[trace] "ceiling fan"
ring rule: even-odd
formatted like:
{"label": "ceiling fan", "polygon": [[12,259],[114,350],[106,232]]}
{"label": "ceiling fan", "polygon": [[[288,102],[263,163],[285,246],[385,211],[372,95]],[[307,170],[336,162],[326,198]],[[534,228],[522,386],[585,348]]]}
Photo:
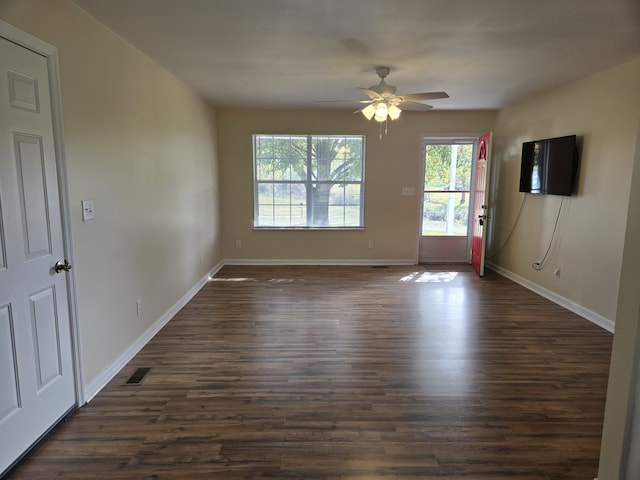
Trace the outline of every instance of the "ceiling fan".
{"label": "ceiling fan", "polygon": [[379,66],[374,69],[380,78],[379,84],[367,88],[357,87],[370,98],[359,103],[367,105],[355,111],[360,112],[369,120],[373,119],[379,122],[384,122],[389,118],[395,121],[400,115],[403,110],[412,110],[425,111],[433,108],[433,106],[418,102],[430,100],[449,98],[448,94],[444,92],[431,92],[396,95],[396,86],[385,83],[385,78],[390,74],[390,67],[384,66]]}

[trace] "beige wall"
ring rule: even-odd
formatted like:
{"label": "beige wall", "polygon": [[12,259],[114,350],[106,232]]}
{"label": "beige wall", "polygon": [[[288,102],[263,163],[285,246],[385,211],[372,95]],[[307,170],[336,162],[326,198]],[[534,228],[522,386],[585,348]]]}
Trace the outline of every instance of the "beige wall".
{"label": "beige wall", "polygon": [[[219,139],[222,203],[223,254],[226,261],[294,261],[298,260],[322,262],[412,262],[416,260],[419,225],[421,178],[421,140],[423,135],[481,134],[493,128],[495,111],[454,112],[450,111],[404,112],[399,120],[389,124],[388,134],[379,140],[379,125],[349,111],[279,111],[219,109]],[[253,231],[253,172],[252,137],[254,133],[343,134],[366,134],[365,201],[365,230],[333,231]],[[417,196],[401,196],[402,187],[416,187]],[[374,248],[368,249],[368,241],[373,240]],[[236,240],[241,240],[242,248],[236,248]]]}
{"label": "beige wall", "polygon": [[[513,225],[524,194],[518,192],[521,146],[524,141],[557,136],[577,134],[581,145],[578,193],[565,199],[554,243],[542,271],[534,270],[530,265],[543,257],[551,237],[562,197],[527,195],[523,210],[510,241],[492,261],[503,268],[609,320],[615,319],[625,231],[640,107],[640,61],[635,61],[542,94],[500,111],[496,124],[493,151],[492,198],[494,225],[488,248],[489,256],[502,245]],[[562,268],[560,278],[555,277],[553,272],[556,267]]]}
{"label": "beige wall", "polygon": [[[538,272],[529,266],[544,253],[554,225],[560,198],[528,196],[511,240],[494,260],[497,265],[615,322],[615,331],[600,461],[599,478],[603,480],[622,479],[633,405],[640,409],[640,399],[633,396],[639,351],[640,271],[640,209],[640,59],[556,89],[500,111],[495,128],[493,185],[494,227],[488,251],[499,249],[513,225],[523,194],[518,193],[519,165],[522,141],[576,133],[582,139],[580,177],[577,194],[566,201],[558,228],[557,240],[550,253],[548,267]],[[557,266],[562,268],[561,278],[554,278],[553,270]]]}
{"label": "beige wall", "polygon": [[[629,451],[630,428],[634,425],[631,418],[636,417],[636,430],[633,434],[636,441],[640,440],[640,396],[637,396],[638,388],[635,384],[639,379],[640,345],[640,250],[640,172],[640,122],[638,124],[634,168],[631,176],[631,189],[622,262],[622,270],[617,307],[616,323],[607,396],[599,474],[599,479],[638,478],[638,465],[640,465],[640,451]],[[630,469],[627,473],[627,477],[621,476],[628,457],[633,457],[632,462],[635,466],[635,471]],[[640,114],[640,103],[636,109]]]}
{"label": "beige wall", "polygon": [[[4,0],[0,5],[0,19],[58,48],[60,69],[65,142],[78,303],[79,329],[85,385],[91,383],[221,260],[218,202],[215,111],[183,85],[67,0]],[[83,199],[94,199],[96,220],[82,223],[80,206]],[[136,299],[143,300],[143,315],[136,317]]]}

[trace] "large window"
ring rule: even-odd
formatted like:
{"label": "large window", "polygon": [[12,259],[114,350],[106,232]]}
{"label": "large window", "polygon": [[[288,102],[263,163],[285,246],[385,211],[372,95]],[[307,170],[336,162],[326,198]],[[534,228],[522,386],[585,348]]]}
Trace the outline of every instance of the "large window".
{"label": "large window", "polygon": [[456,144],[448,143],[446,144],[427,144],[426,147],[422,233],[423,236],[467,236],[470,199],[471,171],[473,155],[473,143]]}
{"label": "large window", "polygon": [[254,135],[254,226],[259,227],[286,228],[356,228],[364,226],[363,206],[364,202],[364,137],[360,135],[323,136],[319,135]]}

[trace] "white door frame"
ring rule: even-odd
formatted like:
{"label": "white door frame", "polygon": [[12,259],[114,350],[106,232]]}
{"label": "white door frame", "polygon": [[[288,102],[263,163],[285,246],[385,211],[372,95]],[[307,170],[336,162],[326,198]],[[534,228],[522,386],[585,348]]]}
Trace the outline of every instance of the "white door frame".
{"label": "white door frame", "polygon": [[420,263],[420,247],[422,235],[423,210],[424,206],[424,189],[425,163],[424,153],[427,144],[443,144],[456,142],[473,143],[473,156],[469,210],[468,227],[469,231],[465,242],[468,259],[458,259],[453,263],[458,263],[461,261],[464,263],[470,263],[471,235],[472,216],[474,205],[474,200],[473,195],[475,187],[475,155],[477,154],[478,140],[482,134],[468,133],[436,135],[424,134],[421,137],[421,148],[420,152],[421,171],[419,192],[420,192],[418,201],[420,202],[419,208],[418,227],[418,237],[416,241],[416,264]]}
{"label": "white door frame", "polygon": [[[73,264],[73,257],[70,215],[65,151],[64,145],[61,94],[59,78],[59,68],[57,48],[0,20],[0,36],[16,44],[28,49],[45,57],[47,61],[51,102],[54,144],[56,159],[62,223],[63,242],[65,257]],[[76,407],[84,404],[85,400],[81,360],[79,329],[78,322],[75,274],[73,268],[65,277],[67,282],[68,292],[68,300],[70,322],[76,396]]]}

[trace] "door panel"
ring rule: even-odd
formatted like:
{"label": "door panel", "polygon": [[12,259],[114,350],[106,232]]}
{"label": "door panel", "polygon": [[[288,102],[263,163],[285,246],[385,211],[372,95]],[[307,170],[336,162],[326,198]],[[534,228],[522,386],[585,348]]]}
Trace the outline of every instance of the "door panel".
{"label": "door panel", "polygon": [[37,89],[37,79],[33,77],[17,73],[12,71],[8,71],[9,103],[11,107],[18,108],[37,113],[39,113],[39,101]]}
{"label": "door panel", "polygon": [[44,162],[42,146],[42,141],[41,137],[22,135],[14,135],[20,201],[22,213],[26,260],[30,260],[52,254],[49,235],[50,229],[49,225],[44,168]]}
{"label": "door panel", "polygon": [[67,284],[65,274],[57,274],[53,268],[56,262],[65,258],[50,100],[47,59],[0,37],[0,244],[2,249],[0,276],[0,475],[76,404]]}
{"label": "door panel", "polygon": [[6,249],[5,245],[4,224],[2,212],[3,211],[2,204],[2,199],[0,195],[0,271],[5,270],[7,265],[6,260]]}
{"label": "door panel", "polygon": [[491,133],[486,133],[479,138],[476,162],[475,186],[474,199],[474,210],[472,232],[471,262],[473,267],[480,277],[484,275],[484,269],[486,237],[486,225],[489,219],[487,214],[488,210],[488,206],[486,202],[486,193],[490,159]]}
{"label": "door panel", "polygon": [[58,320],[55,307],[56,302],[53,288],[51,287],[30,296],[30,310],[36,346],[35,352],[36,356],[34,360],[37,370],[37,388],[40,390],[61,375],[60,360],[60,350],[57,335],[59,331]]}
{"label": "door panel", "polygon": [[18,394],[19,388],[17,382],[16,348],[13,323],[11,312],[9,306],[0,307],[0,377],[3,382],[0,391],[0,424],[7,417],[13,413],[19,406],[19,399]]}

